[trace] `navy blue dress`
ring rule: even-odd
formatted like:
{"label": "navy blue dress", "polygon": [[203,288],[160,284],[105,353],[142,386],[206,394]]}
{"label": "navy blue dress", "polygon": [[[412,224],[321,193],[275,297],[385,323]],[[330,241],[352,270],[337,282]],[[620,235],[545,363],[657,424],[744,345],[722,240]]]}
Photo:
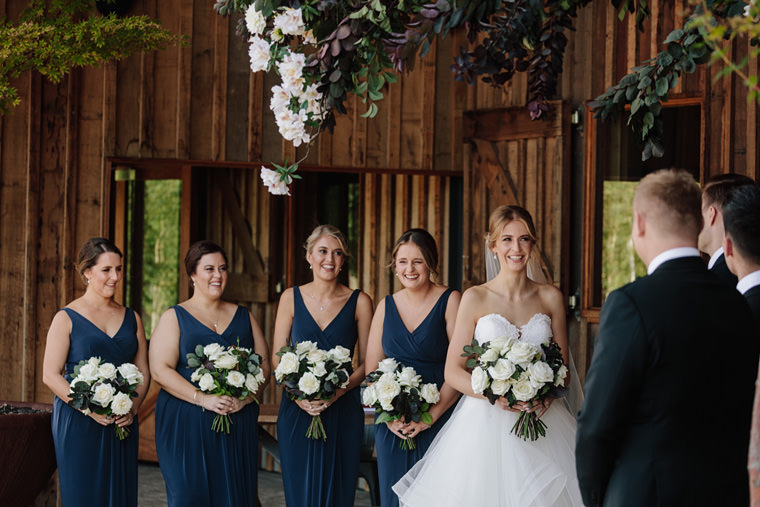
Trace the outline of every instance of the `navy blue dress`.
{"label": "navy blue dress", "polygon": [[[129,435],[123,440],[119,440],[113,425],[102,426],[55,396],[52,418],[52,430],[59,476],[61,500],[64,507],[72,507],[85,504],[108,506],[137,506],[137,479],[138,425],[135,420],[129,428]],[[85,317],[70,308],[63,308],[72,321],[70,344],[65,366],[65,378],[70,382],[73,377],[74,367],[81,361],[94,356],[118,366],[126,362],[133,362],[138,349],[137,322],[133,311],[127,308],[120,328],[112,338]]]}
{"label": "navy blue dress", "polygon": [[[176,398],[162,389],[158,396],[155,412],[156,428],[156,446],[159,463],[166,485],[168,505],[179,507],[199,506],[230,507],[256,506],[257,497],[258,443],[258,404],[250,403],[240,411],[230,415],[230,433],[216,432],[210,429],[216,413]],[[180,330],[179,359],[176,370],[189,382],[194,369],[187,366],[186,354],[193,351],[198,344],[205,345],[217,342],[223,346],[236,345],[253,349],[254,343],[248,311],[243,307],[238,307],[230,324],[220,335],[203,325],[181,306],[174,306]]]}
{"label": "navy blue dress", "polygon": [[[279,410],[277,429],[285,496],[288,507],[336,507],[353,506],[356,493],[364,420],[359,390],[353,388],[320,414],[326,432],[326,441],[310,439],[305,436],[312,417],[304,411],[284,393]],[[302,341],[314,341],[319,349],[328,350],[338,345],[345,347],[353,352],[357,339],[357,327],[355,317],[356,304],[360,291],[354,291],[336,317],[322,331],[305,307],[299,288],[294,286],[294,315],[290,338],[292,346]]]}
{"label": "navy blue dress", "polygon": [[[440,388],[444,381],[444,368],[449,343],[445,317],[447,302],[453,289],[447,289],[439,298],[434,307],[418,327],[412,332],[408,331],[401,318],[392,296],[386,296],[382,340],[383,351],[386,357],[393,358],[405,366],[413,367],[422,378],[422,383],[434,383]],[[422,458],[438,432],[449,418],[454,408],[454,404],[430,428],[418,434],[415,438],[415,449],[405,450],[400,448],[400,439],[389,430],[386,424],[375,425],[375,436],[381,503],[382,507],[399,506],[398,498],[391,488],[416,462]]]}

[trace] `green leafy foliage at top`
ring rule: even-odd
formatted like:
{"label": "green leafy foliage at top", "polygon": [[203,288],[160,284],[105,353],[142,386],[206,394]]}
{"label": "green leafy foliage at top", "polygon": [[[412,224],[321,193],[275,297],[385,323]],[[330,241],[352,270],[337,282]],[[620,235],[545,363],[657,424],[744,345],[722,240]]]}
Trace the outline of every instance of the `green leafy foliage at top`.
{"label": "green leafy foliage at top", "polygon": [[53,82],[59,82],[63,76],[75,67],[96,66],[109,61],[124,58],[138,52],[162,49],[168,45],[180,43],[182,39],[161,28],[158,22],[145,16],[131,16],[120,18],[113,15],[101,16],[93,12],[94,0],[33,0],[16,22],[0,21],[0,113],[7,114],[20,100],[17,89],[11,85],[10,80],[29,70],[38,71]]}

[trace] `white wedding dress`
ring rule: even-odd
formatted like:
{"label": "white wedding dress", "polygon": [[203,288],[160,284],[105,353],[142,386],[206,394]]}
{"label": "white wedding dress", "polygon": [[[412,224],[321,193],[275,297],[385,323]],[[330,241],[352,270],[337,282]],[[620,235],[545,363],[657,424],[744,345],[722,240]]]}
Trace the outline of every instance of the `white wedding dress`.
{"label": "white wedding dress", "polygon": [[[464,395],[449,420],[439,433],[424,456],[393,488],[399,498],[401,506],[413,507],[470,506],[505,507],[522,507],[583,506],[576,476],[575,453],[576,420],[561,400],[556,400],[542,417],[547,426],[545,437],[540,437],[535,441],[526,441],[510,432],[519,414],[492,405],[486,400]],[[548,343],[552,335],[550,317],[540,313],[535,315],[520,329],[498,314],[490,314],[478,319],[474,335],[480,344],[503,335],[537,344]]]}

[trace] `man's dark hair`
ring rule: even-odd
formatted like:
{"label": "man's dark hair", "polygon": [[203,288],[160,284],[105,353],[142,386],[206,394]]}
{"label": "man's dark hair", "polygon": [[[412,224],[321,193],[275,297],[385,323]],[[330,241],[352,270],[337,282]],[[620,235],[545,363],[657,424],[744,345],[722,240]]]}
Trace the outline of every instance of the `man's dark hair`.
{"label": "man's dark hair", "polygon": [[746,185],[754,185],[756,182],[749,177],[741,174],[731,173],[720,174],[713,177],[707,182],[703,188],[703,206],[715,206],[721,213],[728,195],[733,189]]}
{"label": "man's dark hair", "polygon": [[728,195],[723,207],[723,214],[725,233],[730,239],[740,255],[746,259],[756,264],[760,264],[760,187],[753,185],[743,185],[732,190]]}

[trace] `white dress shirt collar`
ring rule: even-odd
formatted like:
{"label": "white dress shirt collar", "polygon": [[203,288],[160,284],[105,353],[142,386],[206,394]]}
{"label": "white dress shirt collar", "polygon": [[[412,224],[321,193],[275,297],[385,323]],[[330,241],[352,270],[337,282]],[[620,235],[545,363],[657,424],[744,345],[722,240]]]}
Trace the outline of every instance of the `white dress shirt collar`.
{"label": "white dress shirt collar", "polygon": [[647,268],[647,273],[651,274],[664,262],[678,258],[687,257],[699,257],[700,255],[698,250],[693,247],[678,247],[676,248],[670,249],[663,252],[656,256],[650,263]]}
{"label": "white dress shirt collar", "polygon": [[721,245],[713,254],[710,258],[709,262],[708,263],[708,269],[712,269],[715,264],[720,256],[724,254],[724,250],[722,246]]}
{"label": "white dress shirt collar", "polygon": [[736,287],[741,294],[745,294],[749,290],[754,287],[760,285],[760,270],[751,273],[742,278],[738,283]]}

